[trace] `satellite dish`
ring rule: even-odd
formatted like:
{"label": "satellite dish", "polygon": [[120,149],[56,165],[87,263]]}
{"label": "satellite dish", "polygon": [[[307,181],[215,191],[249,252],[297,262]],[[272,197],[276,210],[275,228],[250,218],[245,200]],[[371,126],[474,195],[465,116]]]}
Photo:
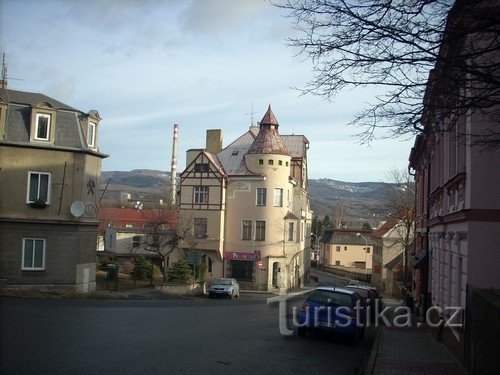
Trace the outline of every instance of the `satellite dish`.
{"label": "satellite dish", "polygon": [[83,202],[79,201],[76,201],[71,204],[70,211],[71,215],[75,217],[79,217],[82,216],[85,211],[85,205]]}

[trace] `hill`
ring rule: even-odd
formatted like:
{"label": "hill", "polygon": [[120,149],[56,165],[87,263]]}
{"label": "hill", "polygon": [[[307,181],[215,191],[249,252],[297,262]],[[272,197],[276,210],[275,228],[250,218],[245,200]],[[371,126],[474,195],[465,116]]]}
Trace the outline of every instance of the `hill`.
{"label": "hill", "polygon": [[[326,215],[333,216],[338,205],[344,207],[348,226],[358,226],[362,222],[369,221],[372,226],[376,226],[376,220],[384,217],[385,212],[384,203],[384,191],[390,184],[379,182],[366,182],[356,183],[325,179],[309,179],[309,189],[311,208],[317,216],[322,217]],[[170,184],[170,173],[156,170],[138,169],[130,171],[103,171],[101,178],[101,193],[105,188],[104,202],[109,205],[118,204],[122,192],[131,194],[131,199],[147,199],[154,196],[165,196]]]}

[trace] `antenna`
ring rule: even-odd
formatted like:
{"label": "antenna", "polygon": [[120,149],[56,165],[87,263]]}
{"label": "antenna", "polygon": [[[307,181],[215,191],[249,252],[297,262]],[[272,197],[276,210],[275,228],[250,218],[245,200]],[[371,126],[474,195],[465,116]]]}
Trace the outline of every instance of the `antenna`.
{"label": "antenna", "polygon": [[[8,66],[6,60],[5,45],[4,47],[4,51],[2,54],[2,67],[0,84],[0,88],[6,88],[8,83],[7,76],[7,68]],[[8,78],[11,80],[15,80],[24,81],[24,79],[12,78]]]}
{"label": "antenna", "polygon": [[0,87],[3,88],[7,87],[7,69],[6,58],[6,54],[7,53],[3,52],[2,61],[2,65],[1,80]]}
{"label": "antenna", "polygon": [[254,110],[253,99],[252,101],[251,108],[251,112],[247,113],[244,114],[246,115],[250,115],[251,117],[251,126],[254,126],[254,115],[258,113],[259,112],[254,112]]}

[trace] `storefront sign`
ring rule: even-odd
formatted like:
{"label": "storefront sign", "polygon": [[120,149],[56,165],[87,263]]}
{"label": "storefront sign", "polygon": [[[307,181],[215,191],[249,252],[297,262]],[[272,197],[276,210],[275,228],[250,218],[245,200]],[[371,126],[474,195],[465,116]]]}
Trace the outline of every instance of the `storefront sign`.
{"label": "storefront sign", "polygon": [[236,252],[225,252],[225,259],[228,260],[240,260],[253,261],[254,259],[254,253]]}

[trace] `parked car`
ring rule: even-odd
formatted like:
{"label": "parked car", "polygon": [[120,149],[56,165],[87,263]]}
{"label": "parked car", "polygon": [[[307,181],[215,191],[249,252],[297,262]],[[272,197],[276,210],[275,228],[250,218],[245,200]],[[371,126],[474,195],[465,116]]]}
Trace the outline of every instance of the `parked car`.
{"label": "parked car", "polygon": [[370,316],[373,322],[375,318],[376,312],[376,306],[378,303],[378,311],[382,311],[384,307],[383,306],[383,298],[375,287],[362,285],[350,286],[349,285],[345,287],[347,289],[355,291],[364,299],[365,305],[370,307]]}
{"label": "parked car", "polygon": [[339,333],[349,335],[351,339],[355,344],[363,334],[366,322],[364,308],[361,296],[355,291],[343,288],[327,287],[317,287],[308,297],[303,304],[300,312],[299,321],[299,326],[297,331],[299,336],[305,336],[307,332],[316,330],[331,333]]}
{"label": "parked car", "polygon": [[360,282],[360,281],[352,279],[351,279],[347,285],[348,286],[354,286],[361,285]]}
{"label": "parked car", "polygon": [[219,278],[214,281],[209,288],[208,292],[210,298],[221,296],[229,296],[231,299],[235,297],[239,297],[239,291],[240,289],[236,279],[230,278]]}

